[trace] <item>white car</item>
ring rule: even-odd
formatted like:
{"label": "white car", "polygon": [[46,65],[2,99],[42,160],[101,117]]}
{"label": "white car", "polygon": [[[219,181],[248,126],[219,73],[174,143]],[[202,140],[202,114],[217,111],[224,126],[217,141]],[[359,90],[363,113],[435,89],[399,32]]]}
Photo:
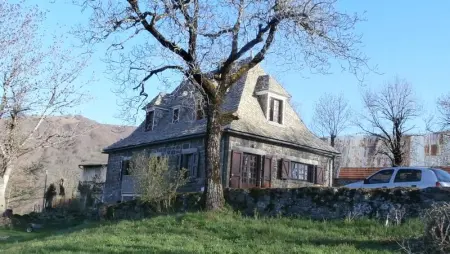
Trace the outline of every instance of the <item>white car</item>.
{"label": "white car", "polygon": [[419,188],[421,189],[431,187],[450,187],[450,174],[441,169],[424,167],[394,167],[382,169],[367,178],[363,181],[353,183],[343,186],[349,188],[386,188],[405,187]]}

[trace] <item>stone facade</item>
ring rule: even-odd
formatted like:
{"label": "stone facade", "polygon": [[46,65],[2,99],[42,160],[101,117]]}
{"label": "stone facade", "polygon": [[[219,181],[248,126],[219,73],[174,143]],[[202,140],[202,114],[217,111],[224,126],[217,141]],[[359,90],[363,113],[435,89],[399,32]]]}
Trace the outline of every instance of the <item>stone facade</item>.
{"label": "stone facade", "polygon": [[179,159],[178,158],[183,152],[187,151],[191,152],[194,151],[199,153],[199,169],[200,177],[195,179],[187,184],[185,187],[185,191],[200,191],[200,189],[204,184],[204,170],[200,170],[200,169],[204,169],[204,142],[202,138],[197,138],[195,139],[191,139],[180,141],[164,143],[156,145],[151,145],[113,153],[109,154],[108,165],[108,169],[104,193],[104,202],[114,202],[122,200],[128,200],[133,198],[135,194],[128,193],[122,197],[122,188],[133,188],[130,186],[124,186],[121,181],[122,161],[126,158],[130,158],[135,154],[143,152],[150,156],[150,155],[154,155],[168,157],[169,161],[169,167],[173,168],[177,168]]}
{"label": "stone facade", "polygon": [[[235,119],[222,123],[223,137],[221,143],[220,154],[223,187],[243,188],[264,187],[277,187],[288,188],[314,185],[331,186],[332,181],[330,164],[338,152],[310,132],[290,104],[290,94],[258,65],[251,69],[226,92],[221,109],[224,114],[235,116]],[[178,168],[187,161],[191,172],[198,171],[194,180],[181,189],[185,191],[201,191],[204,186],[205,157],[203,139],[206,133],[206,121],[203,109],[202,97],[192,84],[185,80],[171,94],[159,94],[145,107],[146,119],[130,136],[105,148],[105,152],[109,154],[109,159],[104,201],[111,202],[131,198],[135,195],[130,187],[134,180],[128,176],[122,177],[120,173],[123,159],[143,150],[150,154],[169,157],[170,164]],[[196,156],[185,155],[188,151],[192,153],[194,148]],[[192,164],[192,157],[199,161]],[[191,168],[196,163],[196,170]],[[282,174],[279,178],[280,167]],[[240,154],[234,159],[235,154]]]}
{"label": "stone facade", "polygon": [[[306,150],[266,141],[242,136],[230,135],[228,141],[229,143],[227,161],[231,163],[231,155],[232,151],[240,151],[263,156],[268,156],[272,158],[271,163],[271,188],[294,188],[314,185],[314,183],[298,180],[284,180],[280,179],[280,159],[288,159],[292,161],[319,166],[325,169],[325,177],[323,186],[332,186],[332,177],[330,177],[331,171],[329,170],[331,167],[332,157],[310,152]],[[229,165],[225,170],[224,174],[228,176],[231,174]],[[229,187],[229,184],[224,185]]]}

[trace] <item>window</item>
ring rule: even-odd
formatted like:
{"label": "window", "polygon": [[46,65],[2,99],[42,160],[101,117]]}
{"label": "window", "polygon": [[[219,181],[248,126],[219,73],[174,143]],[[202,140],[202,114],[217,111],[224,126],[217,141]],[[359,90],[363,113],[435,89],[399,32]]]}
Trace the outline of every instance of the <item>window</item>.
{"label": "window", "polygon": [[145,127],[145,131],[149,131],[153,130],[154,124],[154,112],[153,110],[148,112],[147,111],[146,118]]}
{"label": "window", "polygon": [[289,179],[305,181],[313,183],[317,183],[316,182],[318,175],[317,167],[313,165],[306,164],[283,159],[279,161],[277,166],[278,168],[277,177],[280,179],[285,179],[285,180]]}
{"label": "window", "polygon": [[450,182],[450,174],[445,171],[441,169],[431,169],[435,174],[438,180],[444,182]]}
{"label": "window", "polygon": [[186,175],[186,177],[190,177],[192,179],[200,177],[199,175],[198,166],[198,158],[197,153],[190,153],[188,154],[182,154],[181,157],[181,168],[183,168],[187,170]]}
{"label": "window", "polygon": [[395,177],[394,182],[420,182],[421,180],[422,172],[421,170],[409,169],[399,169]]}
{"label": "window", "polygon": [[367,184],[376,184],[389,183],[390,180],[394,171],[394,170],[390,169],[392,170],[384,170],[377,173],[371,177],[367,180]]}
{"label": "window", "polygon": [[282,107],[283,109],[282,100],[271,98],[270,101],[270,105],[269,120],[273,122],[276,122],[280,124],[282,123]]}
{"label": "window", "polygon": [[306,181],[307,179],[308,181],[308,165],[295,162],[291,162],[291,179],[302,180]]}
{"label": "window", "polygon": [[121,168],[122,175],[130,175],[130,159],[126,158],[122,160],[122,170]]}
{"label": "window", "polygon": [[172,117],[172,123],[177,123],[179,120],[179,108],[175,108],[174,110],[173,108]]}
{"label": "window", "polygon": [[196,120],[199,120],[204,118],[204,104],[202,100],[200,99],[199,98],[196,102]]}

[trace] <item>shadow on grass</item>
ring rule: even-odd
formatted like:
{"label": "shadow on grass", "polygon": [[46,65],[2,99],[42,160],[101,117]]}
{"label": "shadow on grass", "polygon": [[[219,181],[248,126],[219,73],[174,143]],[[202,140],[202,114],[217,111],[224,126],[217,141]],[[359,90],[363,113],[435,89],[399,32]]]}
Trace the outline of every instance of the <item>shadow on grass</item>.
{"label": "shadow on grass", "polygon": [[319,246],[335,247],[341,245],[349,245],[353,246],[357,249],[363,251],[375,250],[382,251],[393,251],[401,249],[396,241],[380,240],[345,240],[325,239],[318,239],[314,240],[310,240],[303,243],[308,243]]}

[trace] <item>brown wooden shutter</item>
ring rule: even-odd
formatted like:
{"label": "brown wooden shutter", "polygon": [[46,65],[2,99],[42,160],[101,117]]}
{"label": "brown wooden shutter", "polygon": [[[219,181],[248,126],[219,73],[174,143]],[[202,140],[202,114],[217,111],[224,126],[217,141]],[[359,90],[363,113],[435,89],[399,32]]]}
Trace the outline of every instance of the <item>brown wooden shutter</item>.
{"label": "brown wooden shutter", "polygon": [[270,157],[264,156],[263,175],[262,187],[265,188],[270,188],[271,186],[271,182],[272,164],[272,158]]}
{"label": "brown wooden shutter", "polygon": [[200,154],[201,153],[197,152],[193,154],[194,158],[194,165],[193,165],[194,167],[195,177],[200,178],[201,176],[200,177],[199,162],[199,158]]}
{"label": "brown wooden shutter", "polygon": [[230,188],[240,188],[241,184],[241,169],[242,159],[243,155],[242,152],[233,151],[232,154],[232,158],[230,174]]}
{"label": "brown wooden shutter", "polygon": [[290,162],[289,160],[283,159],[282,162],[282,172],[281,170],[282,175],[282,179],[288,179],[290,176]]}
{"label": "brown wooden shutter", "polygon": [[312,165],[308,165],[308,182],[315,183],[316,181],[316,166]]}
{"label": "brown wooden shutter", "polygon": [[324,183],[324,175],[325,171],[323,167],[317,166],[316,171],[316,184],[323,185]]}

